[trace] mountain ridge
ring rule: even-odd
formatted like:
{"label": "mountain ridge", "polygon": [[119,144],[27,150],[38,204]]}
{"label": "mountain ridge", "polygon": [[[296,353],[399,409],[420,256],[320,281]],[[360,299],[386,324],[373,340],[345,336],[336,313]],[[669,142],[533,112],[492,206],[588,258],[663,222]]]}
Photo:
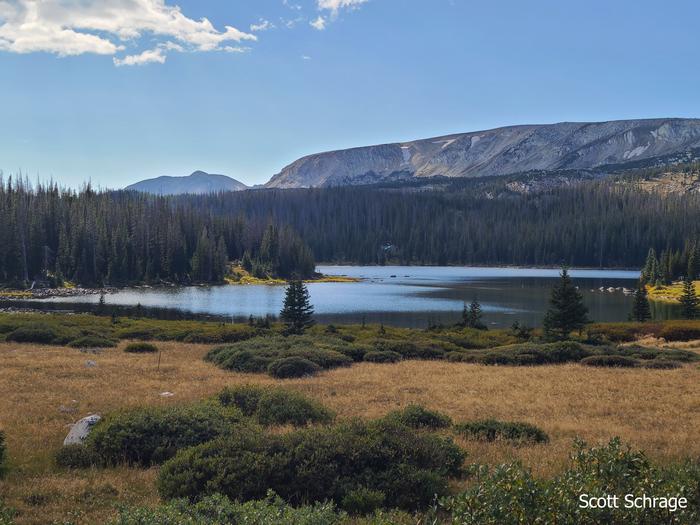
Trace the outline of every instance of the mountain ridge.
{"label": "mountain ridge", "polygon": [[510,174],[535,170],[590,169],[682,154],[700,147],[700,118],[659,118],[597,122],[563,122],[552,124],[522,124],[469,132],[451,134],[417,140],[356,147],[307,155],[286,166],[264,186],[271,188],[288,188],[351,185],[381,182],[398,177],[408,178],[440,176],[453,177],[478,177]]}
{"label": "mountain ridge", "polygon": [[146,179],[130,185],[124,189],[134,191],[159,195],[202,194],[215,193],[221,191],[243,191],[249,187],[237,180],[225,175],[211,174],[198,170],[187,176],[162,176],[150,179]]}

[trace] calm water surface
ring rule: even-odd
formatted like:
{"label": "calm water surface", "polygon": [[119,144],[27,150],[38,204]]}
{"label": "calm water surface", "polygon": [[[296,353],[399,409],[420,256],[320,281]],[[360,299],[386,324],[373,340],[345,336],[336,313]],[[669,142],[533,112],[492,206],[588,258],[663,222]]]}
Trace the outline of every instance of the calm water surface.
{"label": "calm water surface", "polygon": [[[471,267],[399,267],[318,266],[318,271],[331,275],[343,275],[364,279],[358,283],[313,283],[308,286],[318,321],[342,323],[380,323],[400,326],[423,327],[435,322],[451,323],[459,318],[463,303],[476,299],[483,305],[485,323],[495,327],[510,326],[516,320],[531,326],[540,325],[548,304],[550,291],[560,272],[554,269],[479,268]],[[174,288],[130,288],[105,296],[108,304],[172,308],[190,312],[229,316],[234,319],[278,314],[283,303],[284,286],[250,285],[243,286],[186,287]],[[592,319],[599,321],[625,321],[631,309],[632,299],[621,291],[601,292],[599,288],[633,288],[640,273],[632,271],[594,270],[571,270],[571,275],[583,294]],[[99,296],[76,298],[53,298],[53,302],[98,302]],[[654,313],[659,318],[669,318],[673,313],[659,307]]]}

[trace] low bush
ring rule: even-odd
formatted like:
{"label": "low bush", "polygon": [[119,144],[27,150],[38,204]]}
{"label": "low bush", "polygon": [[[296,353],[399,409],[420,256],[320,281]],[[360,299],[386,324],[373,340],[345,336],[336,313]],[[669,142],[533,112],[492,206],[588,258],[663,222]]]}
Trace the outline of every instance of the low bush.
{"label": "low bush", "polygon": [[224,389],[218,396],[219,402],[225,406],[233,406],[239,409],[245,415],[254,417],[261,424],[266,426],[275,425],[284,425],[305,426],[311,424],[324,424],[332,422],[334,414],[322,405],[296,392],[281,388],[246,385]]}
{"label": "low bush", "polygon": [[430,343],[415,342],[409,341],[383,340],[377,340],[374,344],[375,351],[380,352],[393,352],[398,354],[407,359],[442,359],[446,356],[444,349],[440,347],[439,343],[434,342]]}
{"label": "low bush", "polygon": [[154,509],[150,507],[136,508],[122,508],[117,519],[110,525],[239,525],[247,524],[256,525],[337,525],[347,522],[347,515],[337,511],[332,502],[294,508],[272,493],[268,493],[267,499],[238,503],[220,495],[208,496],[195,503],[185,499],[171,501]]}
{"label": "low bush", "polygon": [[588,366],[599,367],[630,368],[635,367],[639,364],[639,361],[631,357],[616,355],[604,354],[606,355],[596,355],[585,358],[581,360],[581,364]]}
{"label": "low bush", "polygon": [[0,478],[3,478],[6,474],[8,469],[7,464],[7,450],[5,436],[4,432],[0,431]]}
{"label": "low bush", "polygon": [[534,343],[521,343],[502,346],[484,350],[477,350],[449,352],[446,358],[453,362],[475,363],[487,365],[526,366],[532,366],[554,364],[560,364],[579,361],[583,358],[592,355],[593,351],[585,346],[571,341],[538,344]]}
{"label": "low bush", "polygon": [[282,434],[266,434],[252,429],[235,433],[208,443],[179,452],[176,457],[164,464],[159,474],[158,487],[163,498],[182,498],[195,499],[218,493],[239,501],[259,500],[269,488],[293,505],[333,500],[338,505],[356,500],[363,490],[370,491],[377,497],[382,493],[385,506],[411,510],[428,506],[435,496],[447,495],[449,478],[461,475],[465,453],[448,438],[412,430],[405,426],[385,421],[371,422],[354,421],[333,427],[318,427]]}
{"label": "low bush", "polygon": [[86,335],[72,341],[68,343],[68,346],[75,348],[111,348],[116,346],[117,344],[115,341],[98,336],[94,335]]}
{"label": "low bush", "polygon": [[9,342],[45,344],[62,344],[57,341],[59,338],[57,333],[51,328],[39,326],[29,326],[18,328],[7,334],[5,339]]}
{"label": "low bush", "polygon": [[64,446],[56,452],[55,461],[58,467],[72,469],[84,469],[100,465],[101,461],[98,455],[93,447],[84,445],[75,444]]}
{"label": "low bush", "polygon": [[313,375],[320,371],[321,367],[309,360],[302,357],[293,356],[276,360],[271,362],[268,367],[268,373],[273,377],[280,379],[284,379],[299,378]]}
{"label": "low bush", "polygon": [[501,440],[505,440],[520,443],[546,443],[550,440],[545,432],[536,426],[527,423],[517,422],[505,422],[492,419],[462,423],[455,425],[455,431],[460,435],[466,438],[490,442]]}
{"label": "low bush", "polygon": [[700,355],[691,351],[679,349],[668,349],[649,347],[644,347],[637,345],[628,345],[610,349],[606,349],[605,354],[619,355],[645,361],[649,360],[660,359],[682,362],[691,362],[700,360]]}
{"label": "low bush", "polygon": [[380,363],[395,363],[401,361],[403,357],[399,353],[391,351],[372,351],[366,353],[363,358],[365,362]]}
{"label": "low bush", "polygon": [[130,353],[158,353],[158,347],[152,343],[142,342],[133,342],[126,345],[123,352]]}
{"label": "low bush", "polygon": [[382,508],[385,500],[385,494],[382,492],[361,487],[350,491],[342,498],[341,506],[349,511],[352,515],[366,515],[377,511]]}
{"label": "low bush", "polygon": [[676,361],[667,360],[663,359],[656,359],[643,363],[644,368],[653,369],[667,370],[676,369],[682,368],[683,365]]}
{"label": "low bush", "polygon": [[418,405],[410,405],[405,408],[397,411],[391,412],[385,416],[385,420],[396,422],[411,428],[420,429],[431,429],[435,430],[450,427],[452,423],[451,417],[438,412],[430,410]]}
{"label": "low bush", "polygon": [[[577,443],[568,468],[562,475],[548,479],[537,478],[520,463],[505,464],[495,468],[481,467],[476,474],[478,481],[461,494],[442,499],[439,504],[439,511],[449,516],[450,523],[465,525],[516,525],[536,523],[575,525],[654,525],[664,523],[690,524],[700,522],[700,464],[695,461],[658,468],[649,463],[643,453],[634,451],[622,445],[618,438],[603,446],[588,449],[585,443]],[[624,495],[687,498],[687,508],[677,507],[674,512],[662,505],[648,506],[643,510],[626,506],[622,500],[618,508],[600,507],[581,509],[579,496],[597,497],[608,495]]]}
{"label": "low bush", "polygon": [[663,324],[657,334],[660,337],[668,341],[687,341],[700,339],[700,324],[696,321],[668,321]]}
{"label": "low bush", "polygon": [[86,446],[93,448],[95,453],[103,464],[112,465],[124,463],[147,467],[164,461],[174,456],[178,450],[203,443],[225,434],[235,432],[242,417],[241,412],[232,407],[224,407],[211,403],[203,403],[198,405],[161,408],[142,408],[109,415],[96,425],[86,440]]}
{"label": "low bush", "polygon": [[[208,353],[205,359],[224,369],[248,373],[269,373],[273,362],[293,357],[307,360],[316,365],[321,369],[329,369],[352,365],[353,359],[343,354],[342,350],[346,349],[352,345],[335,337],[306,335],[285,337],[278,336],[258,337],[245,341],[215,348]],[[290,368],[287,363],[277,363],[273,370],[284,364],[284,373]]]}

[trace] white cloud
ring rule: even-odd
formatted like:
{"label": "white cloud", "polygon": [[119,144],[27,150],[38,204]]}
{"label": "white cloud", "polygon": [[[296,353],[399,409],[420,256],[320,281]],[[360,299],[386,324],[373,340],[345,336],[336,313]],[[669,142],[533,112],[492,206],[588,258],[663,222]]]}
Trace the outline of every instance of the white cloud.
{"label": "white cloud", "polygon": [[259,32],[268,30],[276,28],[274,24],[268,20],[261,18],[257,24],[250,24],[250,32]]}
{"label": "white cloud", "polygon": [[341,9],[346,8],[356,8],[363,4],[369,0],[317,0],[318,9],[331,11],[332,16],[336,16]]}
{"label": "white cloud", "polygon": [[207,51],[222,50],[233,42],[256,41],[257,37],[229,25],[218,31],[208,19],[193,20],[184,15],[178,6],[166,5],[165,0],[0,0],[0,50],[17,53],[47,52],[62,56],[87,54],[114,55],[128,48],[138,47],[140,37],[150,35],[156,39],[168,38],[167,43],[160,42],[155,48],[121,58],[115,57],[115,65],[134,65],[165,62],[166,51]]}
{"label": "white cloud", "polygon": [[128,55],[121,59],[114,57],[113,60],[114,65],[118,67],[123,66],[128,66],[143,65],[151,63],[158,63],[162,64],[165,62],[166,58],[163,48],[158,47],[154,49],[143,51],[142,53],[134,55]]}
{"label": "white cloud", "polygon": [[312,59],[312,57],[307,55],[303,55],[301,56],[302,60],[303,60],[307,61]]}
{"label": "white cloud", "polygon": [[322,16],[318,16],[318,18],[308,23],[311,25],[311,26],[320,31],[322,31],[326,29],[326,19]]}

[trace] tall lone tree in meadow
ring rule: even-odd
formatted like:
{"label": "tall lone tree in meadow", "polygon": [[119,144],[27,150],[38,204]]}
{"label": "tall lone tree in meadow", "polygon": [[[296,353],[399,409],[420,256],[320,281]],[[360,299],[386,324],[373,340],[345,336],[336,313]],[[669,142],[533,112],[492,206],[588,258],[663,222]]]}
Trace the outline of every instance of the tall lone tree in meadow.
{"label": "tall lone tree in meadow", "polygon": [[682,294],[679,300],[681,304],[681,313],[683,318],[688,319],[693,319],[697,317],[698,311],[699,300],[696,293],[694,283],[690,277],[687,275],[683,282]]}
{"label": "tall lone tree in meadow", "polygon": [[588,315],[588,308],[584,305],[582,296],[572,281],[566,268],[562,268],[559,281],[552,290],[550,301],[550,308],[545,315],[543,324],[546,337],[550,339],[564,340],[568,338],[572,331],[581,329],[589,322]]}
{"label": "tall lone tree in meadow", "polygon": [[280,316],[285,325],[285,334],[302,335],[305,330],[315,324],[313,317],[314,309],[310,302],[310,298],[308,290],[305,284],[299,280],[295,280],[290,282],[287,288],[283,307]]}
{"label": "tall lone tree in meadow", "polygon": [[651,313],[646,286],[643,280],[641,278],[634,294],[634,300],[632,314],[633,321],[641,322],[645,322],[651,319]]}

